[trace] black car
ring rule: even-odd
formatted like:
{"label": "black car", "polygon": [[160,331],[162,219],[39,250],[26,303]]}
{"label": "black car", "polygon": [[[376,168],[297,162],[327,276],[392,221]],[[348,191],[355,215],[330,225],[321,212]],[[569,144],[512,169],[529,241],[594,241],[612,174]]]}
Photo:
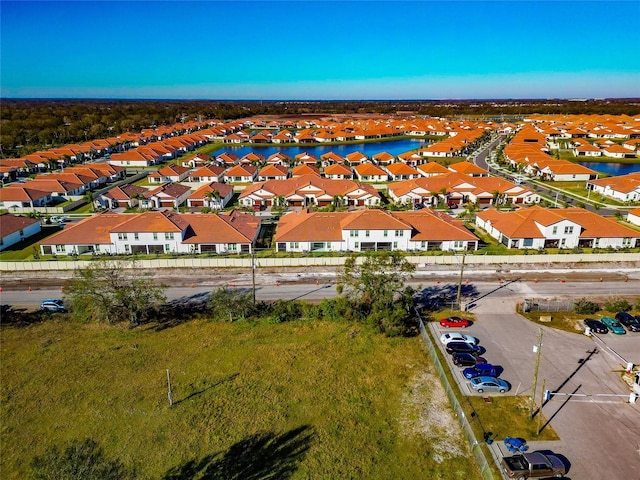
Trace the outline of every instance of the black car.
{"label": "black car", "polygon": [[480,347],[464,342],[453,341],[446,344],[445,348],[448,354],[459,353],[468,353],[475,356],[479,356],[481,352]]}
{"label": "black car", "polygon": [[454,353],[452,357],[453,362],[456,366],[463,367],[470,367],[474,366],[478,364],[483,364],[488,362],[482,357],[475,356],[469,353]]}
{"label": "black car", "polygon": [[631,332],[640,332],[640,322],[632,315],[626,312],[619,312],[615,315],[615,319],[624,326]]}
{"label": "black car", "polygon": [[594,319],[593,319],[588,318],[583,321],[586,326],[590,328],[592,332],[603,334],[605,334],[609,331],[606,325],[599,321]]}

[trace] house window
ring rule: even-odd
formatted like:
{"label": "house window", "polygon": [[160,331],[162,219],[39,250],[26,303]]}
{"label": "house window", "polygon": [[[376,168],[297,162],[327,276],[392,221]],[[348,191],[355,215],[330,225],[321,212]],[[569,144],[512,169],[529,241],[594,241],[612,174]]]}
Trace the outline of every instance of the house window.
{"label": "house window", "polygon": [[533,245],[533,238],[527,238],[523,239],[523,247],[532,247]]}
{"label": "house window", "polygon": [[118,233],[118,240],[127,240],[127,233]]}
{"label": "house window", "polygon": [[623,238],[623,240],[622,244],[626,246],[629,246],[631,243],[631,238]]}
{"label": "house window", "polygon": [[425,241],[421,241],[421,248],[425,248],[426,244],[426,243]]}
{"label": "house window", "polygon": [[350,237],[358,237],[359,235],[359,231],[355,230],[351,230],[350,233]]}
{"label": "house window", "polygon": [[397,249],[398,247],[398,243],[399,242],[395,241],[393,243],[393,249]]}
{"label": "house window", "polygon": [[139,235],[138,233],[134,233],[134,240],[139,240]]}
{"label": "house window", "polygon": [[359,242],[355,242],[354,244],[354,248],[357,249],[359,249]]}
{"label": "house window", "polygon": [[64,245],[56,245],[55,247],[56,253],[63,253],[64,251]]}
{"label": "house window", "polygon": [[569,234],[573,233],[573,226],[566,226],[564,230],[565,235],[566,234]]}
{"label": "house window", "polygon": [[169,244],[165,244],[165,253],[167,253],[171,251],[171,245]]}
{"label": "house window", "polygon": [[388,235],[388,231],[386,230],[384,230],[383,235],[385,237],[389,236]]}
{"label": "house window", "polygon": [[230,251],[234,251],[234,253],[237,249],[237,244],[227,244],[227,250]]}
{"label": "house window", "polygon": [[173,240],[174,238],[174,233],[172,232],[165,232],[165,240]]}
{"label": "house window", "polygon": [[298,249],[299,247],[299,242],[290,242],[290,248],[293,248]]}
{"label": "house window", "polygon": [[158,234],[157,232],[153,232],[153,240],[158,240]]}
{"label": "house window", "polygon": [[552,231],[552,235],[553,233],[554,235],[557,234],[558,228],[557,226],[554,226]]}
{"label": "house window", "polygon": [[463,248],[464,244],[464,242],[462,241],[455,241],[454,244],[454,248]]}
{"label": "house window", "polygon": [[129,244],[125,244],[124,246],[125,252],[130,252],[130,246]]}
{"label": "house window", "polygon": [[404,231],[402,230],[396,230],[395,232],[395,236],[398,237],[403,237]]}
{"label": "house window", "polygon": [[370,236],[370,231],[368,230],[365,231],[365,236],[368,237]]}

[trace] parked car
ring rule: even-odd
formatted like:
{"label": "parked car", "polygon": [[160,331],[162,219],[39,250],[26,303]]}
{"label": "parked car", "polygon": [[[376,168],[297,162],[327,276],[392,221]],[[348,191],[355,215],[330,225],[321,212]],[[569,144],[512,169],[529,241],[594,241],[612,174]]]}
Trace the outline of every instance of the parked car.
{"label": "parked car", "polygon": [[46,299],[41,302],[41,307],[40,305],[41,310],[45,311],[62,312],[66,311],[66,308],[62,300],[58,299]]}
{"label": "parked car", "polygon": [[441,343],[445,345],[451,342],[462,342],[467,343],[471,345],[477,345],[480,341],[475,337],[457,332],[448,332],[441,335],[440,339]]}
{"label": "parked car", "polygon": [[464,342],[457,342],[449,342],[445,347],[446,351],[450,354],[457,353],[468,353],[475,356],[479,356],[481,353],[480,347]]}
{"label": "parked car", "polygon": [[619,322],[614,319],[610,317],[602,317],[601,321],[612,333],[617,334],[624,334],[627,332],[626,331]]}
{"label": "parked car", "polygon": [[586,326],[590,328],[592,332],[598,333],[601,334],[605,334],[609,332],[608,328],[601,322],[595,319],[588,318],[583,320],[583,322]]}
{"label": "parked car", "polygon": [[454,353],[452,356],[453,363],[457,366],[462,367],[468,367],[487,363],[483,357],[475,356],[469,353],[464,353],[458,352],[460,353]]}
{"label": "parked car", "polygon": [[471,379],[476,377],[485,376],[493,377],[497,378],[499,375],[497,369],[491,364],[486,363],[484,364],[478,364],[474,366],[463,369],[463,376],[468,379]]}
{"label": "parked car", "polygon": [[498,392],[503,393],[507,392],[511,388],[509,384],[505,381],[501,379],[493,377],[487,376],[480,376],[470,380],[470,384],[471,388],[475,390],[479,393],[494,391]]}
{"label": "parked car", "polygon": [[557,456],[547,453],[537,451],[530,453],[524,453],[507,457],[503,457],[501,464],[502,469],[506,476],[510,478],[524,479],[534,478],[549,477],[562,478],[566,472],[566,468],[563,462]]}
{"label": "parked car", "polygon": [[445,328],[465,328],[471,325],[471,323],[468,319],[456,316],[452,316],[440,320],[440,325]]}
{"label": "parked car", "polygon": [[615,319],[630,331],[633,332],[640,332],[640,322],[632,315],[626,312],[619,312],[615,315]]}

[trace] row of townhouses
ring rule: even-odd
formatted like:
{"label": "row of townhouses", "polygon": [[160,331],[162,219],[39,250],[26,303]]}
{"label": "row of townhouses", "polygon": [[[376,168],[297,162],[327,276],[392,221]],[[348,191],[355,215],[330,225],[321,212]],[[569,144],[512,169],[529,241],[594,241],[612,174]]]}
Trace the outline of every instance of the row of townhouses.
{"label": "row of townhouses", "polygon": [[[180,214],[166,211],[129,214],[105,212],[68,226],[39,243],[42,255],[124,254],[195,254],[210,253],[227,254],[252,252],[258,235],[261,217],[235,211],[224,214]],[[378,209],[363,209],[351,212],[314,212],[304,209],[281,216],[273,238],[273,249],[279,252],[358,252],[382,250],[395,250],[411,252],[428,251],[472,251],[478,248],[479,239],[458,220],[445,213],[427,209],[416,211],[391,212]],[[477,214],[475,224],[507,247],[536,250],[548,248],[603,248],[612,249],[633,248],[640,245],[640,232],[581,208],[551,209],[533,206],[507,212],[491,208]]]}

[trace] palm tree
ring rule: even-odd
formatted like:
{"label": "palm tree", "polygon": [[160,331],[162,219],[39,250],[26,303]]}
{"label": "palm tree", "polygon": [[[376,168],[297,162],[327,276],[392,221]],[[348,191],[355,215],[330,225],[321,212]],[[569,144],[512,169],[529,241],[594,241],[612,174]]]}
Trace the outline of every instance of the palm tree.
{"label": "palm tree", "polygon": [[220,195],[219,190],[215,189],[212,191],[208,191],[210,192],[205,193],[204,197],[207,199],[208,206],[211,207],[212,200],[216,200],[215,201],[219,206],[220,202]]}
{"label": "palm tree", "polygon": [[84,196],[84,200],[90,205],[90,210],[92,213],[95,212],[95,206],[94,202],[93,193],[90,191],[86,191]]}

